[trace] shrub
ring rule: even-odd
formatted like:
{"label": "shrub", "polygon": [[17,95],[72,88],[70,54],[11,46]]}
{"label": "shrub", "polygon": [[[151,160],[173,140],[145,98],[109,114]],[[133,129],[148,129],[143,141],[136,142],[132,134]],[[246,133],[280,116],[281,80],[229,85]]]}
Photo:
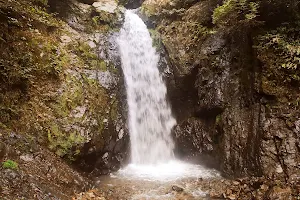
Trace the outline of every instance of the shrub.
{"label": "shrub", "polygon": [[293,22],[291,23],[286,23],[276,29],[271,30],[257,37],[257,45],[255,46],[257,50],[258,58],[265,64],[263,69],[268,70],[268,75],[270,80],[273,79],[280,80],[280,83],[293,83],[295,86],[300,84],[300,74],[299,70],[300,64],[300,39],[299,35],[300,27],[300,22]]}
{"label": "shrub", "polygon": [[249,2],[246,0],[224,0],[223,5],[219,6],[214,10],[213,15],[213,23],[216,24],[233,24],[238,22],[239,21],[244,21],[248,22],[255,19],[257,17],[258,13],[259,4],[256,2]]}
{"label": "shrub", "polygon": [[290,25],[282,26],[263,35],[260,35],[258,38],[259,43],[257,47],[259,52],[264,54],[269,53],[275,54],[276,61],[272,64],[280,68],[291,69],[295,69],[299,68],[300,62],[300,39],[298,35],[300,28],[300,24],[295,25]]}
{"label": "shrub", "polygon": [[3,162],[2,163],[2,167],[6,169],[18,169],[18,164],[15,162],[11,160],[7,160]]}

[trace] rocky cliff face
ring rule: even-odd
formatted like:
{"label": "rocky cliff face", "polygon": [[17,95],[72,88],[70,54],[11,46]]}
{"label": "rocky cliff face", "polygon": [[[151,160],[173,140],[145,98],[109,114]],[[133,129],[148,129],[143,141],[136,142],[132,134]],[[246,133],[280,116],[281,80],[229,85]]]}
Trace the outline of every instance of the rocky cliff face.
{"label": "rocky cliff face", "polygon": [[[184,2],[175,0],[163,1],[145,1],[141,10],[150,21],[154,22],[156,29],[161,35],[162,42],[166,49],[170,63],[172,74],[167,76],[166,80],[168,84],[169,94],[174,113],[179,122],[173,133],[176,143],[178,156],[188,159],[194,159],[212,166],[218,166],[224,174],[231,176],[262,175],[281,177],[291,180],[297,180],[299,173],[299,118],[298,105],[294,103],[298,98],[296,94],[299,93],[298,70],[299,65],[290,61],[292,67],[284,67],[286,62],[285,58],[280,59],[279,55],[294,57],[293,53],[289,54],[281,45],[285,44],[297,49],[298,36],[294,37],[291,29],[289,34],[293,35],[294,42],[283,37],[288,31],[283,22],[298,29],[297,25],[293,25],[287,18],[280,21],[274,21],[274,15],[281,13],[289,13],[288,16],[293,18],[294,13],[298,8],[293,1],[286,1],[292,7],[286,8],[274,2],[254,2],[250,3],[239,1],[188,1]],[[279,28],[284,32],[276,32]],[[271,10],[268,15],[264,14]]]}
{"label": "rocky cliff face", "polygon": [[[41,0],[13,0],[0,3],[0,46],[2,50],[0,55],[0,160],[2,165],[0,169],[0,195],[14,199],[35,197],[40,198],[66,199],[73,194],[91,187],[89,180],[73,170],[65,161],[80,170],[92,175],[106,174],[119,168],[128,156],[128,144],[129,138],[126,126],[126,107],[124,87],[115,38],[122,24],[124,6],[130,8],[137,8],[143,1],[120,1],[108,0],[104,1],[86,0],[77,1]],[[299,66],[299,2],[295,0],[276,1],[208,0],[199,1],[195,0],[147,0],[142,4],[141,10],[150,27],[154,42],[162,55],[160,66],[168,86],[169,99],[178,122],[173,132],[177,157],[203,163],[221,170],[227,176],[237,176],[262,175],[293,181],[299,180],[300,161]],[[240,182],[251,185],[263,185],[263,181],[259,180],[253,183]],[[274,186],[271,179],[267,185]],[[236,188],[237,194],[242,190]]]}
{"label": "rocky cliff face", "polygon": [[[0,33],[1,41],[1,76],[0,97],[1,101],[0,114],[1,140],[8,144],[4,148],[13,149],[19,149],[16,143],[11,144],[9,135],[13,133],[29,139],[34,137],[38,145],[53,152],[82,170],[96,174],[104,174],[117,170],[127,157],[129,136],[126,127],[126,106],[120,62],[115,38],[122,23],[122,9],[115,1],[81,3],[76,1],[12,1],[0,4],[0,22],[3,28]],[[18,161],[27,151],[17,151],[20,153],[6,153],[0,158]],[[32,157],[35,152],[31,151],[27,154]]]}

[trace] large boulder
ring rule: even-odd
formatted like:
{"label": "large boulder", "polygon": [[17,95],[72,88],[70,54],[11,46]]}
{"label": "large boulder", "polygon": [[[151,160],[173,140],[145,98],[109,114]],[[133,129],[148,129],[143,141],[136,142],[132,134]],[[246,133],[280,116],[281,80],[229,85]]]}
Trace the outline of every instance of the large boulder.
{"label": "large boulder", "polygon": [[96,12],[100,13],[103,12],[111,13],[115,13],[116,9],[117,11],[118,6],[117,2],[113,0],[106,0],[104,1],[97,1],[92,4],[93,7],[95,8]]}

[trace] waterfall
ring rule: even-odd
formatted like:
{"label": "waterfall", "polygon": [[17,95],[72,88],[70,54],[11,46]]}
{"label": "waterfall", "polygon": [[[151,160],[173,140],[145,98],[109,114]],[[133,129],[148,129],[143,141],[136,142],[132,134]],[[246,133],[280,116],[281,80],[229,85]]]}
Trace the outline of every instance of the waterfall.
{"label": "waterfall", "polygon": [[200,165],[192,165],[175,159],[173,154],[174,144],[171,135],[171,129],[177,123],[171,114],[171,110],[166,100],[167,90],[158,69],[159,56],[152,44],[152,39],[145,24],[136,14],[129,10],[125,14],[125,21],[119,35],[118,40],[123,72],[125,77],[128,106],[128,123],[130,135],[131,147],[131,164],[118,171],[118,175],[122,177],[149,180],[169,181],[177,179],[192,177],[212,177],[218,174],[212,170],[206,169]]}
{"label": "waterfall", "polygon": [[128,10],[125,14],[125,21],[118,40],[119,47],[121,56],[122,66],[126,84],[128,107],[128,122],[130,134],[131,146],[131,155],[132,163],[137,164],[153,164],[164,163],[174,158],[173,152],[174,144],[171,135],[171,129],[177,123],[171,114],[171,110],[166,100],[166,96],[167,90],[158,69],[159,56],[152,44],[152,39],[146,26],[139,16]]}

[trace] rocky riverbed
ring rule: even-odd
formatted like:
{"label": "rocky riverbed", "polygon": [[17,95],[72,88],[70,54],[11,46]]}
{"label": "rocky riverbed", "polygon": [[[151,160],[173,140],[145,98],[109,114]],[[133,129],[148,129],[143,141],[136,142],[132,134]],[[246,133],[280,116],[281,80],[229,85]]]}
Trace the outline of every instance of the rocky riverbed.
{"label": "rocky riverbed", "polygon": [[168,182],[137,180],[131,179],[121,179],[114,175],[100,178],[97,181],[97,188],[84,193],[79,194],[73,199],[80,200],[98,199],[101,200],[193,200],[216,199],[228,199],[232,200],[243,199],[255,199],[259,200],[268,199],[274,199],[291,200],[299,198],[300,187],[300,183],[295,182],[287,184],[283,181],[275,181],[269,178],[262,177],[260,178],[248,178],[232,180],[221,178],[201,179],[203,178],[193,179],[182,179]]}

